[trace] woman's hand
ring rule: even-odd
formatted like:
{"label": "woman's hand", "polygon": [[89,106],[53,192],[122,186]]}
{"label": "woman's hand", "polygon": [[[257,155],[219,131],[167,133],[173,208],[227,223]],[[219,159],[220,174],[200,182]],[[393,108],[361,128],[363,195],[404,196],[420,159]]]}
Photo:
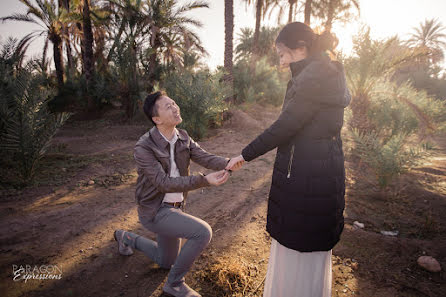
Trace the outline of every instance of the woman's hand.
{"label": "woman's hand", "polygon": [[206,180],[212,185],[218,186],[225,183],[228,179],[229,178],[229,174],[226,170],[223,170],[215,172],[209,174],[205,176]]}
{"label": "woman's hand", "polygon": [[238,170],[242,167],[245,161],[242,155],[239,155],[239,156],[232,158],[231,158],[226,167],[227,170],[237,171]]}

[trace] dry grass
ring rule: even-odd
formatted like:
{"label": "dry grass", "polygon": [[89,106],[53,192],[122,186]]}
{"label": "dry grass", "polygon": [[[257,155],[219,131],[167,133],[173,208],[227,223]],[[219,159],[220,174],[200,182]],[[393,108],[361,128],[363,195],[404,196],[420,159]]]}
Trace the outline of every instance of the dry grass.
{"label": "dry grass", "polygon": [[[258,266],[245,263],[239,259],[231,258],[220,258],[207,265],[195,273],[195,278],[201,285],[206,284],[209,286],[201,289],[216,297],[223,297],[260,296],[259,289],[263,283],[263,280],[259,281],[260,278]],[[209,296],[206,293],[205,296]]]}

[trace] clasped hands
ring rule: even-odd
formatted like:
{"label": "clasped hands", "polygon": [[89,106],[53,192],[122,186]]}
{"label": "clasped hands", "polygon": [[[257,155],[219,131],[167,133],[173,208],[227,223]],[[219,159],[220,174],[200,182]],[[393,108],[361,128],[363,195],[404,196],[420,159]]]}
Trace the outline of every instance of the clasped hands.
{"label": "clasped hands", "polygon": [[245,161],[242,155],[238,156],[230,159],[225,169],[220,171],[214,172],[207,175],[206,176],[207,181],[212,185],[218,186],[225,183],[228,179],[232,172],[232,171],[236,171],[240,169],[243,165]]}

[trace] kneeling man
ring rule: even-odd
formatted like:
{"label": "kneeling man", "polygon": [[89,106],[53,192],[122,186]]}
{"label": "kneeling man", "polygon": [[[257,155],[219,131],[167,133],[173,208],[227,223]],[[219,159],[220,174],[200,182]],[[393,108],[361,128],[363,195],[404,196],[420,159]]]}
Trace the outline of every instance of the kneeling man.
{"label": "kneeling man", "polygon": [[[173,296],[200,296],[197,292],[186,285],[184,277],[191,267],[195,260],[209,243],[212,236],[212,230],[208,223],[184,212],[185,201],[188,191],[212,185],[217,186],[226,182],[229,176],[228,172],[224,170],[229,159],[213,155],[202,149],[188,134],[185,130],[175,128],[182,122],[180,109],[176,103],[163,92],[157,92],[147,96],[144,105],[144,111],[147,116],[155,125],[152,129],[141,137],[134,148],[134,157],[137,164],[138,175],[135,198],[138,205],[138,211],[139,219],[143,226],[157,235],[157,242],[136,234],[122,230],[116,230],[114,236],[118,244],[119,253],[125,255],[133,255],[133,248],[141,251],[162,267],[170,270],[167,280],[163,288],[164,292]],[[207,175],[189,175],[190,159],[203,167],[217,171]],[[188,239],[181,249],[181,238]]]}

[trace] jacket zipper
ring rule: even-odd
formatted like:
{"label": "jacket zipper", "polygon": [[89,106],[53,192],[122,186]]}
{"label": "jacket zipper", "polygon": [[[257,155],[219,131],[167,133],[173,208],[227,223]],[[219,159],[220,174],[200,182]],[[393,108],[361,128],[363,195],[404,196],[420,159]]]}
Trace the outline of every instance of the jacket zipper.
{"label": "jacket zipper", "polygon": [[292,165],[293,161],[294,151],[295,147],[293,144],[291,151],[290,162],[289,160],[288,171],[287,178],[290,178]]}

